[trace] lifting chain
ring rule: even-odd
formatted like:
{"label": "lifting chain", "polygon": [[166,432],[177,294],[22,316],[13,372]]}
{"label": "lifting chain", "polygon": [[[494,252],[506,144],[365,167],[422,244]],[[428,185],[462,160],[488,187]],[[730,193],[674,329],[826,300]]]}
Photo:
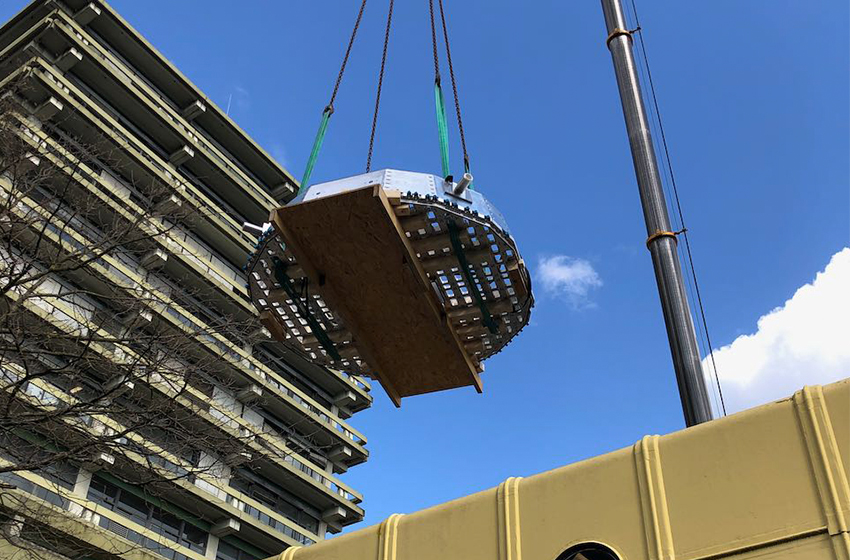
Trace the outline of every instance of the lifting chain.
{"label": "lifting chain", "polygon": [[308,188],[311,175],[323,143],[324,137],[326,133],[330,117],[334,111],[333,105],[339,90],[350,55],[362,18],[365,8],[367,0],[362,0],[356,19],[344,56],[329,102],[323,111],[321,123],[313,144],[309,158],[299,187],[298,194],[302,193]]}
{"label": "lifting chain", "polygon": [[389,5],[386,27],[377,90],[372,125],[369,142],[369,146],[367,158],[366,169],[367,173],[371,171],[371,165],[375,135],[381,95],[383,79],[385,70],[391,26],[394,4],[394,0],[390,0]]}
{"label": "lifting chain", "polygon": [[[298,191],[299,195],[306,191],[326,133],[330,118],[334,111],[334,105],[365,9],[367,0],[362,0],[332,92],[329,102],[323,111],[322,118]],[[448,151],[448,129],[446,121],[445,102],[442,91],[440,73],[434,0],[429,0],[432,46],[435,71],[435,96],[443,173],[446,180],[451,180]],[[372,161],[383,82],[385,72],[394,6],[394,0],[389,0],[389,5],[378,81],[366,163],[366,173],[371,171]],[[469,173],[469,161],[456,80],[451,53],[443,0],[438,0],[442,33],[445,44],[459,133],[463,153],[464,171]]]}

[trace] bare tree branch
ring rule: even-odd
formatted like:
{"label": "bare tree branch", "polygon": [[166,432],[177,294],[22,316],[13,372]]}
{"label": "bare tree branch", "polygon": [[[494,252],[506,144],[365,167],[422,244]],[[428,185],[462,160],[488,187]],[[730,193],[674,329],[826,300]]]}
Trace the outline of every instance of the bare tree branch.
{"label": "bare tree branch", "polygon": [[[138,487],[152,500],[201,487],[215,493],[224,472],[239,468],[252,469],[258,460],[289,462],[315,478],[321,475],[291,451],[323,453],[328,448],[313,437],[319,428],[303,418],[278,428],[253,426],[216,399],[223,393],[235,394],[246,384],[238,372],[242,358],[229,348],[248,344],[259,326],[255,320],[240,320],[217,311],[218,302],[210,289],[192,289],[142,263],[192,228],[192,215],[168,203],[175,187],[164,184],[134,184],[121,177],[123,188],[135,193],[133,208],[92,187],[104,177],[88,172],[99,161],[120,172],[122,163],[114,140],[88,144],[53,130],[50,144],[35,134],[31,117],[15,94],[0,97],[0,557],[55,559],[54,549],[72,558],[95,552],[76,527],[82,522],[95,523],[95,515],[73,491],[82,474],[102,468],[125,483]],[[151,548],[147,544],[114,537],[116,554],[126,547]],[[55,125],[40,123],[47,132]]]}

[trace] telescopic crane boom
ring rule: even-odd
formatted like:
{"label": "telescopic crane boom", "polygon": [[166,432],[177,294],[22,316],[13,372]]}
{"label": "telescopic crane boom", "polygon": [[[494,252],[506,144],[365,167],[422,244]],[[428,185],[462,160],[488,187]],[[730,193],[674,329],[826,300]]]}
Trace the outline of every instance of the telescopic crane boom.
{"label": "telescopic crane boom", "polygon": [[643,100],[634,56],[632,32],[628,28],[621,0],[601,0],[608,34],[607,44],[612,56],[628,134],[648,236],[646,243],[652,259],[675,370],[683,410],[687,426],[691,426],[711,420],[712,414],[693,323],[678,256],[676,235],[672,230],[665,200],[657,158],[654,150],[647,113]]}

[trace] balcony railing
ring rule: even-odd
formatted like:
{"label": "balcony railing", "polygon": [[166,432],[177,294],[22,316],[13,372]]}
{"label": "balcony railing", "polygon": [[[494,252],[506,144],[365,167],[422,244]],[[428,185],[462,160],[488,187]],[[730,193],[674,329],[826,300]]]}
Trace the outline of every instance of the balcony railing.
{"label": "balcony railing", "polygon": [[[160,174],[160,179],[165,185],[175,185],[175,192],[184,197],[202,215],[210,219],[216,220],[235,237],[241,240],[250,247],[255,243],[253,239],[242,230],[239,221],[226,213],[211,213],[209,209],[219,206],[211,200],[191,182],[176,175],[163,161],[148,148],[144,147],[133,139],[132,135],[123,130],[113,117],[107,117],[114,122],[105,121],[101,115],[102,122],[97,125],[108,132],[112,137],[118,140],[122,148],[131,152],[148,167],[154,170]],[[57,75],[52,67],[39,63],[39,69],[46,80],[54,83],[63,90],[61,95],[68,96],[76,102],[97,112],[106,110],[92,104],[86,96],[81,94],[76,86],[67,81],[66,77]],[[108,104],[104,100],[103,105],[108,108]]]}
{"label": "balcony railing", "polygon": [[[271,386],[303,408],[318,416],[320,420],[351,441],[359,445],[364,443],[363,438],[351,431],[298,391],[277,380],[274,372],[255,358],[234,345],[221,335],[210,334],[209,330],[193,316],[175,304],[163,300],[167,314],[186,330],[200,333],[203,342],[214,347],[215,351],[229,359],[236,368],[253,372],[261,378],[263,382]],[[113,255],[106,255],[91,265],[95,268],[109,264],[110,269],[114,268],[121,274],[113,276],[124,283],[126,289],[137,290],[139,286],[152,291],[156,288],[149,285],[145,279],[137,272],[141,269],[137,266],[129,267],[117,262]],[[51,223],[46,223],[48,230],[60,237],[62,242],[69,243],[75,250],[85,254],[92,243],[96,243],[97,239],[89,239],[82,233],[70,228],[60,231]],[[35,211],[39,208],[29,202],[26,211]],[[90,225],[79,228],[90,232],[97,229]]]}
{"label": "balcony railing", "polygon": [[227,503],[249,515],[276,531],[304,545],[310,545],[315,543],[316,541],[307,536],[296,531],[285,524],[253,506],[242,501],[229,494],[226,498]]}
{"label": "balcony railing", "polygon": [[[232,178],[243,187],[254,194],[256,198],[265,201],[262,205],[269,209],[273,206],[274,202],[266,191],[258,187],[245,173],[241,168],[233,165],[218,151],[218,147],[208,142],[206,138],[195,133],[174,110],[166,98],[149,86],[146,80],[124,59],[112,59],[116,54],[111,52],[107,55],[97,41],[87,41],[79,31],[73,27],[76,25],[66,19],[63,13],[63,24],[70,27],[64,30],[75,37],[93,52],[105,67],[118,75],[119,80],[134,86],[146,101],[154,105],[162,117],[196,145],[200,146],[211,160],[215,161],[219,166],[227,170]],[[105,40],[101,42],[108,45]]]}
{"label": "balcony railing", "polygon": [[[259,435],[270,444],[283,452],[283,461],[319,483],[345,500],[355,504],[361,502],[361,497],[351,492],[334,480],[328,477],[315,466],[299,458],[286,444],[284,439],[275,431],[265,426],[257,426],[245,420],[242,416],[236,417],[228,407],[211,399],[209,403],[209,414],[235,429],[248,430],[255,435]],[[54,391],[47,389],[44,382],[39,381],[38,384],[28,383],[25,387],[25,392],[38,399],[44,404],[50,404],[54,405],[67,402],[75,399],[63,393],[61,397]],[[69,316],[73,314],[70,304],[60,299],[47,310],[51,318],[55,320],[57,312]],[[5,370],[4,377],[16,379],[16,373],[10,370]],[[85,324],[75,320],[75,325],[65,325],[73,329],[78,329]],[[186,388],[191,392],[196,392],[190,387]]]}
{"label": "balcony railing", "polygon": [[[220,284],[237,291],[244,290],[244,279],[241,274],[229,266],[222,268],[223,262],[210,258],[205,260],[199,256],[186,245],[187,241],[174,240],[172,232],[168,231],[168,238],[169,250],[181,256],[201,269],[202,276],[216,280]],[[86,165],[75,165],[79,172],[87,176],[95,183],[103,179],[101,175],[108,171],[103,169],[99,175],[88,170]],[[355,377],[341,371],[342,376],[356,386],[364,390],[369,390],[369,386]],[[32,131],[26,128],[25,133],[32,137],[34,141],[41,141],[46,140]],[[337,425],[337,430],[347,436],[352,433]],[[171,176],[166,167],[158,165],[158,169]],[[109,177],[114,181],[122,181],[110,172]],[[125,141],[132,147],[133,143],[130,139],[125,137]],[[132,188],[122,183],[125,190]],[[212,251],[206,250],[207,254],[212,255]],[[354,440],[362,444],[362,440]],[[203,244],[196,241],[202,248]],[[226,269],[225,275],[220,274]],[[244,235],[240,230],[238,235]],[[152,159],[147,160],[154,163]],[[139,212],[139,208],[134,209]]]}
{"label": "balcony railing", "polygon": [[[183,460],[172,456],[174,462],[165,456],[167,452],[162,449],[148,449],[142,442],[147,438],[132,434],[127,434],[132,441],[124,440],[129,449],[135,449],[141,461],[150,463],[183,479],[216,498],[248,514],[277,532],[283,534],[304,545],[316,543],[314,539],[231,494],[228,489],[197,476],[192,472],[193,466],[177,464]],[[0,480],[9,483],[65,509],[70,502],[56,493],[34,484],[12,473],[0,474]],[[53,391],[47,389],[43,380],[38,385],[32,382],[26,384],[25,393],[36,399],[42,404],[52,406],[63,403],[72,403],[76,401],[74,397],[66,394],[58,387]],[[100,420],[87,416],[79,424],[84,425],[94,431],[114,433],[125,431],[123,427],[112,420],[107,420],[111,426]],[[288,455],[284,460],[306,473],[318,473],[294,457]],[[316,479],[329,487],[335,487],[340,495],[348,494],[353,499],[357,498],[334,484],[330,485],[325,477]],[[18,374],[5,369],[4,378],[13,381],[19,378]],[[21,483],[12,482],[12,479]]]}

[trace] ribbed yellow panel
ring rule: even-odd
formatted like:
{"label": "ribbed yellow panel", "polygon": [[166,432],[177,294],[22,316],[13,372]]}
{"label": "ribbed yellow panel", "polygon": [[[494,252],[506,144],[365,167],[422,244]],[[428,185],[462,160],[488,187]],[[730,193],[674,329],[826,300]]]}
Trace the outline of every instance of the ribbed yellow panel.
{"label": "ribbed yellow panel", "polygon": [[634,449],[635,462],[640,488],[640,499],[643,511],[643,520],[646,537],[648,557],[652,560],[675,560],[675,555],[671,525],[668,510],[659,447],[659,436],[645,436],[642,440],[635,444]]}
{"label": "ribbed yellow panel", "polygon": [[398,556],[398,526],[403,514],[393,514],[381,524],[379,531],[380,542],[377,560],[397,560]]}
{"label": "ribbed yellow panel", "polygon": [[296,552],[302,547],[290,547],[281,553],[278,560],[294,560]]}
{"label": "ribbed yellow panel", "polygon": [[829,533],[834,536],[833,542],[837,556],[840,552],[846,557],[850,555],[850,487],[827,406],[822,387],[805,387],[794,395],[795,406],[809,453],[810,462],[814,473]]}
{"label": "ribbed yellow panel", "polygon": [[832,542],[834,553],[836,560],[850,560],[850,533],[844,532],[837,535],[832,536]]}
{"label": "ribbed yellow panel", "polygon": [[845,472],[850,478],[850,395],[845,391],[841,391],[831,390],[832,386],[823,386],[824,400],[827,405],[840,456],[844,467]]}
{"label": "ribbed yellow panel", "polygon": [[417,512],[305,548],[277,560],[553,560],[576,543],[603,542],[628,560],[850,560],[850,491],[847,480],[849,444],[842,441],[850,432],[850,380],[819,388],[807,388],[790,398],[664,436],[647,436],[631,447],[524,479],[510,478],[498,487]]}
{"label": "ribbed yellow panel", "polygon": [[781,542],[771,546],[722,556],[698,557],[694,560],[835,560],[847,560],[843,557],[834,555],[830,536],[826,534],[819,534]]}
{"label": "ribbed yellow panel", "polygon": [[521,477],[510,477],[499,486],[496,494],[497,498],[499,553],[499,560],[522,560],[519,500],[519,492]]}

